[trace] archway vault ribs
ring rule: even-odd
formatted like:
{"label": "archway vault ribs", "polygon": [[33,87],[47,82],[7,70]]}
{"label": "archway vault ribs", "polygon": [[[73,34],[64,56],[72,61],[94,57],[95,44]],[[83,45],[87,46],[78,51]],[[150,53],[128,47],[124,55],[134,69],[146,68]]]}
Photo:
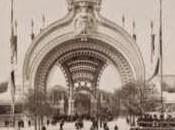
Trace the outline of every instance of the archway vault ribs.
{"label": "archway vault ribs", "polygon": [[[136,79],[136,78],[132,69],[130,65],[124,56],[117,50],[108,44],[103,42],[99,40],[88,38],[86,42],[82,42],[80,38],[75,38],[59,45],[52,50],[47,54],[45,56],[38,67],[37,72],[36,72],[34,81],[35,81],[34,87],[38,89],[40,89],[46,91],[47,80],[48,74],[52,67],[56,64],[60,66],[63,71],[69,87],[74,87],[77,82],[80,86],[84,86],[84,84],[94,87],[98,87],[98,84],[100,80],[100,78],[105,67],[108,63],[112,63],[118,70],[120,74],[121,78],[123,84],[125,84],[132,81]],[[83,81],[84,83],[80,82]]]}

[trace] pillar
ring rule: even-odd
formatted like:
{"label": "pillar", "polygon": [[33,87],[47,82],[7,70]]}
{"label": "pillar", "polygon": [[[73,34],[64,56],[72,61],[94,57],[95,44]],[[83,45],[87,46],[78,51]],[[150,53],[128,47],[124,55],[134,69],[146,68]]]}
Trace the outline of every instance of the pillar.
{"label": "pillar", "polygon": [[69,92],[68,106],[68,116],[74,116],[75,112],[75,108],[74,104],[75,102],[73,98],[73,88],[71,85]]}
{"label": "pillar", "polygon": [[61,114],[65,114],[64,107],[65,102],[64,99],[64,93],[61,94],[60,107],[60,112]]}
{"label": "pillar", "polygon": [[97,99],[93,96],[91,96],[91,116],[96,116],[97,112]]}

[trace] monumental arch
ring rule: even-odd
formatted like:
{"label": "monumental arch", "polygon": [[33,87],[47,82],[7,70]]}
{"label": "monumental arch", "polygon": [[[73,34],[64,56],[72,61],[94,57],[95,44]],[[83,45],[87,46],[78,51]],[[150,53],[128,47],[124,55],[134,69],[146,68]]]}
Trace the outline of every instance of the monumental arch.
{"label": "monumental arch", "polygon": [[74,95],[76,91],[87,90],[94,95],[98,87],[99,82],[104,69],[109,63],[114,65],[120,74],[121,80],[122,85],[135,81],[144,81],[145,77],[145,72],[144,63],[142,58],[141,53],[135,41],[124,29],[100,15],[100,11],[102,2],[101,0],[67,0],[68,6],[68,14],[62,19],[55,22],[44,29],[42,31],[38,36],[36,36],[31,45],[26,52],[23,70],[23,84],[25,88],[32,88],[43,92],[47,92],[47,81],[48,75],[50,71],[54,65],[58,65],[61,69],[64,74],[69,90],[69,114],[73,113]]}

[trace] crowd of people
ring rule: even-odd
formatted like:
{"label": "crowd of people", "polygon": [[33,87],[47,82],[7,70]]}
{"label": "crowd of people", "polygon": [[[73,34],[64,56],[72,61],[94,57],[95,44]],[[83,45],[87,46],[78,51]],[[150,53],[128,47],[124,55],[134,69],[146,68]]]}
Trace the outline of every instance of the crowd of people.
{"label": "crowd of people", "polygon": [[[96,118],[91,118],[90,121],[91,121],[91,125],[90,130],[98,130],[99,128],[99,127],[104,130],[110,130],[108,126],[108,120],[103,118],[98,118],[100,119]],[[85,120],[81,117],[79,117],[75,122],[75,126],[76,130],[81,130],[85,127],[84,126],[83,120]],[[114,130],[118,130],[118,126],[116,125],[115,124]],[[64,130],[61,128],[60,126],[60,130]]]}
{"label": "crowd of people", "polygon": [[[74,122],[74,130],[81,130],[86,129],[87,126],[84,126],[84,121],[89,121],[91,125],[89,129],[90,130],[118,130],[118,126],[117,125],[112,129],[109,128],[108,123],[110,120],[110,118],[108,117],[103,116],[99,117],[95,117],[87,118],[86,116],[70,117],[69,118],[65,116],[60,116],[62,117],[56,117],[58,118],[54,117],[51,121],[50,119],[46,120],[46,122],[41,126],[41,130],[48,130],[46,129],[50,126],[57,126],[58,124],[58,130],[65,130],[66,128],[66,124],[71,121],[73,124]],[[34,125],[34,122],[30,120],[29,119],[27,123],[25,120],[25,124],[23,120],[18,120],[16,126],[17,124],[18,129],[26,127],[30,127]],[[5,126],[7,127],[9,125],[8,121],[5,121]]]}
{"label": "crowd of people", "polygon": [[[83,117],[83,116],[74,118],[72,117],[73,120],[68,120],[67,119],[69,118],[62,116],[64,117],[59,117],[55,122],[55,119],[51,120],[47,120],[45,125],[44,123],[43,126],[42,125],[41,130],[47,130],[48,126],[52,125],[52,126],[56,125],[60,126],[58,128],[58,130],[65,130],[65,125],[70,121],[73,123],[74,123],[74,130],[83,130],[85,128],[84,123],[85,119],[87,121],[86,117]],[[91,119],[87,118],[89,119],[87,120],[91,122],[91,126],[90,126],[89,130],[110,130],[108,124],[108,121],[110,120],[103,118],[97,118],[93,117],[95,118],[89,118]],[[24,128],[24,122],[23,120],[19,120],[17,126],[19,129],[20,130],[20,128]],[[32,123],[29,119],[27,127],[31,127],[32,125]],[[118,126],[116,124],[115,127],[112,129],[111,130],[118,130]]]}

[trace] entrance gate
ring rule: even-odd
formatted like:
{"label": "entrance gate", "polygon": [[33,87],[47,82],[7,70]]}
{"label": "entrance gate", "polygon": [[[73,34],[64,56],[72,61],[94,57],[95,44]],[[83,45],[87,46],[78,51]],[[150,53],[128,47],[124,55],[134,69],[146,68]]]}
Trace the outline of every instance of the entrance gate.
{"label": "entrance gate", "polygon": [[23,76],[24,88],[32,88],[43,92],[47,92],[47,81],[48,75],[50,71],[54,65],[58,65],[63,72],[69,89],[69,105],[68,115],[75,115],[75,97],[77,89],[86,89],[91,92],[94,97],[94,102],[97,102],[96,95],[99,85],[100,79],[104,69],[108,64],[112,64],[116,67],[120,74],[122,85],[135,81],[144,81],[145,76],[143,59],[137,46],[135,42],[129,34],[119,26],[112,23],[100,15],[101,0],[68,0],[69,12],[65,18],[56,22],[49,26],[41,32],[41,34],[36,37],[27,52],[24,63]]}

